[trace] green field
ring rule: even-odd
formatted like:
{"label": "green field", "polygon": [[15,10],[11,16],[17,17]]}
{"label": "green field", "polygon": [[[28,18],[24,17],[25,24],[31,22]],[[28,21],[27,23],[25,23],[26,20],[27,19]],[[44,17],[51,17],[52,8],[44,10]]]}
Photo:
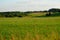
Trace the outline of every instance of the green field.
{"label": "green field", "polygon": [[20,18],[16,17],[14,18],[0,18],[0,40],[60,40],[60,17],[24,17]]}

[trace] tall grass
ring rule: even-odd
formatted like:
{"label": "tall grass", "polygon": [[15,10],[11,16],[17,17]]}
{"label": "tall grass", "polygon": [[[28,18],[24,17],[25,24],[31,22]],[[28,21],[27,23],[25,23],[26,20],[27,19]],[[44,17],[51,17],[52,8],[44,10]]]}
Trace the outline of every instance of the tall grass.
{"label": "tall grass", "polygon": [[47,17],[35,18],[25,17],[23,18],[0,18],[0,40],[60,40],[60,17]]}

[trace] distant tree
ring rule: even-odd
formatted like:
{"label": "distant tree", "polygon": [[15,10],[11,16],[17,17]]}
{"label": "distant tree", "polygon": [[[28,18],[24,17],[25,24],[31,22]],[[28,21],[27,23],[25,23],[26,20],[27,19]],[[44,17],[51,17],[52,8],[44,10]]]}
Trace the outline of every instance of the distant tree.
{"label": "distant tree", "polygon": [[53,9],[49,9],[48,11],[53,12],[60,12],[60,9],[56,8],[51,8]]}
{"label": "distant tree", "polygon": [[47,14],[45,15],[47,16],[51,16],[52,14],[53,13],[60,12],[60,9],[54,8],[50,9],[49,9]]}

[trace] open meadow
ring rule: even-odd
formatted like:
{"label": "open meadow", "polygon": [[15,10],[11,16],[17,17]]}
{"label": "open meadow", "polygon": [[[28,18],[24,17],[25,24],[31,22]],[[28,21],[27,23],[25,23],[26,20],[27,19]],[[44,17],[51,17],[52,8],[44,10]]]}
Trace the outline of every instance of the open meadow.
{"label": "open meadow", "polygon": [[[38,17],[40,16],[39,12],[38,14],[34,13],[36,14],[30,14],[29,16],[25,17],[6,17],[8,18],[4,17],[0,17],[0,40],[60,40],[60,16],[52,17]],[[42,14],[41,13],[41,15],[42,15]]]}
{"label": "open meadow", "polygon": [[0,0],[0,40],[60,40],[60,0]]}

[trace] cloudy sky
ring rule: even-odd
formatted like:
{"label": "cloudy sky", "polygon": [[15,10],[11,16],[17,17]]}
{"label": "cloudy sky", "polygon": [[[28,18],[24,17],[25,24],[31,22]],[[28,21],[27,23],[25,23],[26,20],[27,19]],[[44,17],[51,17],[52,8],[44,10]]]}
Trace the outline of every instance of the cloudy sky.
{"label": "cloudy sky", "polygon": [[46,10],[52,8],[60,8],[60,0],[0,0],[0,11],[33,11]]}

